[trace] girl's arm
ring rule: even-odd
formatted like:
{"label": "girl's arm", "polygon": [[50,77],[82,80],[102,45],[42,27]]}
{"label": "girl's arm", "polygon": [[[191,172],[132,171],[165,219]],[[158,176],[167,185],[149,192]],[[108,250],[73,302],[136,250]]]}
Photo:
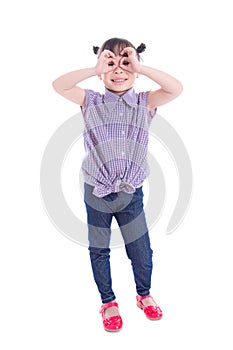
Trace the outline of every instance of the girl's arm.
{"label": "girl's arm", "polygon": [[161,86],[161,88],[157,90],[153,91],[150,91],[148,98],[148,108],[151,109],[167,103],[169,102],[180,95],[183,89],[182,84],[176,79],[170,75],[154,68],[149,67],[141,65],[141,68],[139,73],[144,75],[156,82],[157,84]]}
{"label": "girl's arm", "polygon": [[126,69],[132,72],[138,73],[146,76],[151,79],[159,85],[162,87],[154,91],[150,91],[148,98],[148,108],[151,109],[167,103],[179,96],[183,88],[181,83],[176,79],[168,74],[154,68],[148,67],[141,64],[137,59],[135,50],[132,48],[126,48],[122,50],[121,54],[123,57],[125,53],[128,58],[122,58],[122,63],[128,61],[128,67],[122,65],[122,68]]}
{"label": "girl's arm", "polygon": [[96,75],[96,68],[94,67],[92,68],[86,68],[74,71],[68,73],[63,75],[55,80],[52,84],[56,92],[60,94],[64,97],[80,105],[81,106],[85,106],[85,90],[75,85],[80,82],[93,76]]}
{"label": "girl's arm", "polygon": [[86,68],[70,72],[58,78],[53,82],[53,86],[56,92],[60,93],[64,97],[80,105],[81,106],[85,107],[85,90],[75,85],[82,81],[96,75],[100,76],[102,74],[108,72],[112,70],[116,67],[116,62],[114,53],[105,49],[101,54],[95,67],[90,68]]}

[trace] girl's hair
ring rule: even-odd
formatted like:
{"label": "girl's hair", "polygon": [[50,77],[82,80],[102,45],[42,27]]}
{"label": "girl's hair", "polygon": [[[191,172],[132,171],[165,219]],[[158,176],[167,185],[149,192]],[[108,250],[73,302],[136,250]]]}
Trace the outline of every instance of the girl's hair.
{"label": "girl's hair", "polygon": [[104,50],[108,50],[114,52],[116,55],[120,53],[123,49],[127,47],[131,47],[135,49],[137,54],[137,57],[139,61],[141,60],[140,53],[144,52],[146,48],[146,45],[142,43],[136,48],[132,43],[125,39],[119,38],[112,38],[104,42],[100,49],[98,46],[93,46],[93,50],[95,54],[98,54],[98,57]]}

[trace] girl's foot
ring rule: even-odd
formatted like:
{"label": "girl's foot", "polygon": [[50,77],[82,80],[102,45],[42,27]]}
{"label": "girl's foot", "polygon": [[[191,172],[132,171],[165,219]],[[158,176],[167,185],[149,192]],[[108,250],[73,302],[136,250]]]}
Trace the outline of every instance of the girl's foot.
{"label": "girl's foot", "polygon": [[136,297],[137,301],[137,306],[143,310],[147,318],[151,319],[152,320],[157,320],[162,318],[162,311],[159,307],[155,302],[151,295],[145,296],[141,296],[137,295]]}
{"label": "girl's foot", "polygon": [[105,304],[102,305],[100,312],[102,315],[104,329],[107,331],[118,331],[122,328],[122,324],[123,324],[121,316],[119,315],[118,304],[115,301]]}
{"label": "girl's foot", "polygon": [[104,312],[105,317],[107,318],[115,316],[119,316],[119,310],[117,306],[111,306],[107,308],[106,308]]}

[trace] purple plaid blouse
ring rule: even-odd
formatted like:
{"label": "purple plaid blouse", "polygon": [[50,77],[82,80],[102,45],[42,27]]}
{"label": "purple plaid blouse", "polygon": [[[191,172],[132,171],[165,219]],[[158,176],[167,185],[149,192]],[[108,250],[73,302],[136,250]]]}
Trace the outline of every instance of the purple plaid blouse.
{"label": "purple plaid blouse", "polygon": [[114,192],[118,192],[123,191],[129,193],[133,193],[137,187],[141,187],[149,172],[147,161],[149,126],[156,112],[156,108],[148,112],[148,92],[144,92],[136,93],[132,87],[122,96],[117,95],[105,88],[105,94],[101,94],[92,90],[85,90],[86,94],[86,108],[82,107],[82,111],[85,125],[84,136],[84,143],[86,152],[86,156],[82,163],[82,169],[84,177],[84,181],[94,187],[93,194],[98,197],[102,197]]}

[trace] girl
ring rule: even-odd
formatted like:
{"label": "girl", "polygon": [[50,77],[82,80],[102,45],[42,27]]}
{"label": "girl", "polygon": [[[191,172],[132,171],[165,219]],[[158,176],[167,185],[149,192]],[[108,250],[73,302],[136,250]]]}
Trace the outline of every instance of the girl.
{"label": "girl", "polygon": [[[58,93],[81,106],[85,124],[84,139],[85,148],[87,153],[82,165],[85,184],[84,200],[87,212],[88,233],[90,257],[94,278],[98,288],[102,302],[101,311],[104,329],[110,331],[117,331],[121,329],[123,324],[112,287],[110,264],[110,249],[111,223],[114,215],[120,228],[125,245],[127,256],[131,261],[137,293],[137,306],[143,310],[146,316],[150,319],[156,320],[162,318],[162,312],[150,294],[152,267],[152,251],[143,206],[143,196],[142,185],[148,175],[147,156],[149,126],[156,112],[157,107],[169,102],[178,96],[182,90],[182,84],[171,76],[163,72],[140,63],[140,53],[146,49],[143,43],[137,48],[127,40],[118,38],[111,38],[104,43],[101,48],[93,47],[94,51],[98,56],[97,64],[93,67],[82,69],[65,74],[54,81],[53,86]],[[160,86],[158,90],[136,93],[133,86],[140,74],[149,78]],[[105,93],[101,94],[92,90],[80,88],[77,84],[93,76],[98,76],[103,82],[105,86]]]}

